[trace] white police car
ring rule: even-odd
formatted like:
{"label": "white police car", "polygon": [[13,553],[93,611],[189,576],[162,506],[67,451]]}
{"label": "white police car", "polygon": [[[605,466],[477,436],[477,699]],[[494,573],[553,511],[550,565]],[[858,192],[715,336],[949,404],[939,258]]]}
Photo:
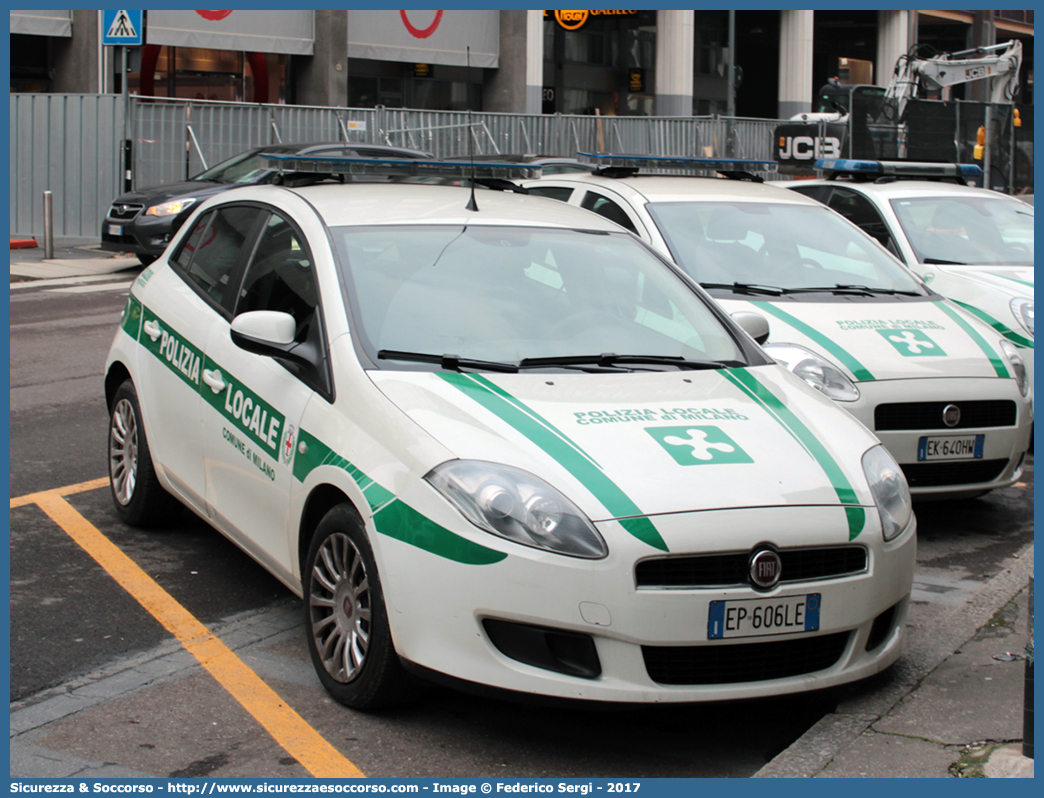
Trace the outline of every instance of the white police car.
{"label": "white police car", "polygon": [[1032,423],[1030,385],[1019,348],[933,292],[865,234],[813,200],[749,179],[715,179],[697,174],[745,176],[744,167],[769,172],[774,162],[602,155],[589,157],[602,165],[591,175],[563,175],[525,182],[531,192],[595,211],[631,230],[692,275],[727,311],[757,311],[768,317],[771,330],[765,350],[873,430],[901,464],[914,496],[970,497],[1014,483],[1021,475]]}
{"label": "white police car", "polygon": [[[357,160],[272,159],[285,173],[282,185],[236,189],[202,203],[168,250],[133,286],[106,365],[111,486],[116,509],[127,523],[146,526],[163,515],[172,496],[225,534],[304,599],[308,644],[320,681],[338,701],[361,709],[402,701],[417,676],[546,696],[626,702],[686,702],[781,694],[849,682],[881,671],[899,657],[915,565],[915,519],[902,470],[868,430],[774,362],[691,281],[638,240],[597,215],[542,199],[486,190],[476,199],[467,189],[426,185],[322,182],[376,167]],[[470,166],[387,162],[382,167],[423,175]]]}
{"label": "white police car", "polygon": [[917,273],[934,290],[978,317],[1018,347],[1033,385],[1034,337],[1034,208],[1021,200],[990,190],[964,185],[964,179],[982,175],[978,165],[846,160],[818,160],[815,168],[830,172],[828,179],[778,184],[828,205],[876,238]]}

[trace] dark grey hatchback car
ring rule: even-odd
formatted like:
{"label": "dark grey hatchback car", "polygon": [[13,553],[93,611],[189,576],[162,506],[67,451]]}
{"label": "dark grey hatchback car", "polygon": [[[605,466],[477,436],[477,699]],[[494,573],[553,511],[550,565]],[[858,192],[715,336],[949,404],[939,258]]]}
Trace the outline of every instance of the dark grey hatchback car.
{"label": "dark grey hatchback car", "polygon": [[343,142],[277,144],[248,150],[216,165],[183,182],[144,188],[122,194],[113,201],[101,225],[101,250],[134,253],[143,264],[149,264],[162,254],[173,234],[198,203],[215,194],[241,186],[267,183],[273,181],[276,173],[261,167],[260,156],[273,154],[381,158],[430,159],[432,154],[414,149],[374,144],[347,144]]}

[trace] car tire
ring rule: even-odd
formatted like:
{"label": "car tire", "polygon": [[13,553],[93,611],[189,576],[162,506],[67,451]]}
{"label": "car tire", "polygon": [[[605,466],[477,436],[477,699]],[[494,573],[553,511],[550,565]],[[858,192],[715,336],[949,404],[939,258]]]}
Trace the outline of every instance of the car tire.
{"label": "car tire", "polygon": [[158,256],[146,254],[142,254],[138,253],[137,258],[142,266],[147,266],[156,261]]}
{"label": "car tire", "polygon": [[175,505],[174,499],[160,484],[154,467],[133,382],[129,379],[121,384],[113,399],[109,419],[108,454],[110,491],[117,513],[124,522],[132,526],[141,527],[153,526],[166,519]]}
{"label": "car tire", "polygon": [[394,648],[375,559],[361,517],[351,504],[343,503],[332,508],[318,524],[310,545],[302,578],[308,647],[317,674],[325,689],[339,702],[354,709],[371,710],[406,703],[418,694],[418,684],[403,668]]}

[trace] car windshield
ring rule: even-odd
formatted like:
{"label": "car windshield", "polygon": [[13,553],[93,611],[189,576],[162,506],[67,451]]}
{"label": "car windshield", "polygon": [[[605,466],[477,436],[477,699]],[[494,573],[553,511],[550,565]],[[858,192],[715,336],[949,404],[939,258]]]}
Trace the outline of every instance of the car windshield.
{"label": "car windshield", "polygon": [[729,333],[702,299],[676,274],[634,238],[622,233],[505,226],[434,226],[339,227],[332,230],[346,278],[358,332],[371,358],[383,365],[390,359],[378,352],[423,353],[518,365],[524,359],[599,355],[606,354],[734,363],[743,357]]}
{"label": "car windshield", "polygon": [[958,264],[990,265],[995,264],[1032,266],[1034,246],[1034,212],[1032,207],[1017,200],[979,196],[942,196],[891,200],[891,204],[919,262],[946,262]]}
{"label": "car windshield", "polygon": [[766,286],[786,292],[840,286],[859,286],[877,290],[925,294],[915,279],[879,245],[833,211],[823,207],[773,203],[732,203],[715,201],[654,203],[647,206],[677,263],[699,282],[710,285],[736,284]]}
{"label": "car windshield", "polygon": [[[241,184],[253,182],[270,170],[261,167],[260,160],[261,150],[252,150],[239,154],[208,169],[192,177],[192,181],[204,181],[228,184]],[[297,153],[298,148],[291,147],[284,148],[265,148],[264,155]]]}

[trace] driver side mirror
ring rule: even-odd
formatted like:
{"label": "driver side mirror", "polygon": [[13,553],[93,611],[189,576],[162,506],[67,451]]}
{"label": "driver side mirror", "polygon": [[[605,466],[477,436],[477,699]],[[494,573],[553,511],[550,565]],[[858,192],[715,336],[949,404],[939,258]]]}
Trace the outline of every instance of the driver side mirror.
{"label": "driver side mirror", "polygon": [[766,318],[759,313],[748,311],[739,311],[731,314],[734,321],[749,335],[754,339],[757,344],[762,345],[766,343],[769,337],[769,324]]}

